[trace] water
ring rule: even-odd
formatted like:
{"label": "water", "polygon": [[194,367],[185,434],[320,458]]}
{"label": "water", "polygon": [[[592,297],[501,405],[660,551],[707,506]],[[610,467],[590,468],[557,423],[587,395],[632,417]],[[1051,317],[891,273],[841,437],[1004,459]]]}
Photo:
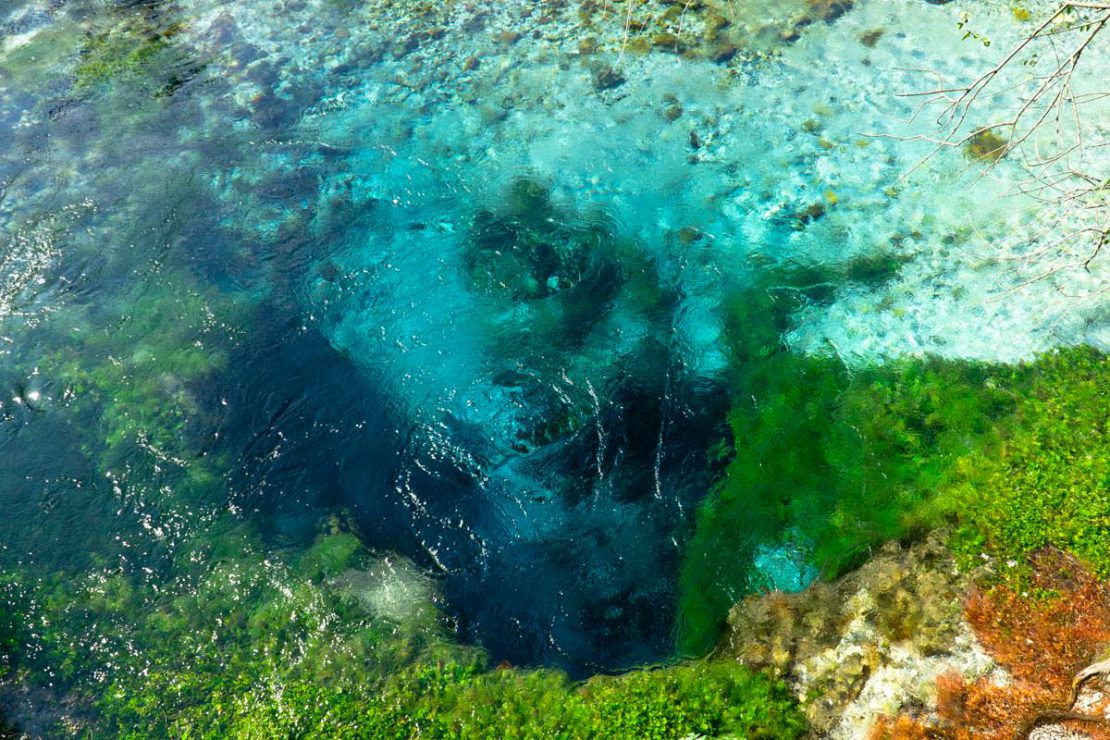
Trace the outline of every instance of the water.
{"label": "water", "polygon": [[[915,169],[932,145],[903,139],[935,130],[900,93],[929,84],[925,66],[947,79],[969,79],[1023,31],[1004,6],[876,0],[828,6],[813,23],[800,22],[810,4],[748,1],[694,10],[651,4],[647,30],[626,36],[622,6],[518,3],[180,2],[17,2],[0,5],[0,383],[0,542],[5,563],[74,570],[111,563],[153,579],[169,575],[182,542],[224,516],[253,524],[273,548],[305,546],[327,512],[342,511],[372,549],[402,553],[437,578],[458,635],[515,664],[560,666],[578,675],[652,662],[672,651],[676,575],[693,511],[712,481],[711,448],[726,432],[728,350],[722,339],[722,305],[754,277],[787,263],[840,269],[858,257],[892,256],[897,268],[875,280],[842,279],[829,302],[802,308],[786,340],[798,352],[835,352],[851,363],[921,353],[1011,361],[1062,342],[1106,340],[1102,302],[1059,302],[1060,283],[1095,291],[1103,273],[1072,269],[1025,287],[1020,302],[997,299],[1039,269],[1004,257],[1023,254],[1046,218],[1032,200],[1009,196],[1019,173],[1008,164],[987,173],[948,150]],[[762,560],[794,588],[812,579],[811,569],[769,549]],[[968,9],[993,46],[961,39],[958,13]]]}

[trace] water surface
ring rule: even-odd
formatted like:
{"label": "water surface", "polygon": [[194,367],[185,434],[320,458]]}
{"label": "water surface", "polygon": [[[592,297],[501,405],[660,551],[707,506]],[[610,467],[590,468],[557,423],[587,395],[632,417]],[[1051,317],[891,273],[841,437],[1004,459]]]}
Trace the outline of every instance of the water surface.
{"label": "water surface", "polygon": [[[152,580],[172,577],[180,544],[224,516],[253,523],[275,550],[310,543],[329,513],[340,512],[370,548],[403,554],[438,579],[457,634],[514,664],[562,666],[579,675],[661,660],[672,651],[676,575],[694,511],[719,469],[712,452],[726,431],[729,351],[721,331],[730,299],[773,269],[816,266],[832,277],[822,299],[803,302],[785,337],[794,351],[837,354],[850,364],[925,353],[1011,362],[1062,342],[1105,340],[1102,303],[1059,304],[1059,281],[1033,282],[1017,301],[997,299],[1036,268],[998,257],[1025,253],[1046,217],[1032,200],[1011,195],[1019,171],[1006,164],[988,172],[954,149],[925,161],[935,123],[899,94],[943,80],[968,81],[1024,30],[1005,6],[877,0],[852,3],[738,2],[681,7],[648,2],[629,27],[623,6],[588,3],[222,2],[16,2],[0,6],[0,555],[5,565],[79,571],[93,566]],[[774,586],[801,587],[813,575],[799,557],[769,545],[761,566]],[[961,11],[994,45],[960,38]],[[1098,266],[1055,278],[1098,286]],[[847,268],[863,257],[888,266],[863,276]]]}

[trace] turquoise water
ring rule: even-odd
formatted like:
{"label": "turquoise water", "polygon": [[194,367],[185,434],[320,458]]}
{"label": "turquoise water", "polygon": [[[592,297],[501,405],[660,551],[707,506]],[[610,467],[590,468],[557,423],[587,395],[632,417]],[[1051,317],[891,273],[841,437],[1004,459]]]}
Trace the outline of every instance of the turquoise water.
{"label": "turquoise water", "polygon": [[[0,4],[0,272],[0,556],[6,567],[122,572],[150,582],[173,578],[184,544],[214,522],[249,522],[273,550],[306,546],[335,511],[375,552],[403,554],[435,582],[457,635],[514,664],[559,666],[581,675],[661,660],[673,649],[675,578],[695,508],[719,470],[709,462],[729,409],[723,305],[757,278],[781,267],[818,267],[830,276],[824,300],[803,303],[784,336],[792,351],[840,355],[849,365],[923,353],[1011,362],[1061,343],[1107,341],[1100,264],[1086,270],[1064,246],[1038,263],[1035,237],[1056,223],[1035,200],[1014,194],[1020,165],[973,165],[958,148],[927,157],[936,125],[905,92],[972,78],[1025,30],[1004,3],[869,0],[853,3],[758,2],[673,4],[453,3],[312,1],[15,2]],[[816,574],[793,553],[768,544],[756,562],[775,586],[800,589]],[[849,269],[863,257],[894,266],[863,280]],[[965,11],[989,47],[957,28]],[[1002,91],[988,105],[1013,104]]]}

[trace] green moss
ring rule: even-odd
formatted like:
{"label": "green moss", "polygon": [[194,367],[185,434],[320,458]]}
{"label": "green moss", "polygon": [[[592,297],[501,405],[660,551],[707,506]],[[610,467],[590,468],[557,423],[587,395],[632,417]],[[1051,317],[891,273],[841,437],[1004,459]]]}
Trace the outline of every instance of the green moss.
{"label": "green moss", "polygon": [[[485,670],[479,663],[416,664],[379,682],[348,685],[329,685],[303,678],[280,682],[280,687],[255,684],[217,687],[201,711],[189,711],[189,721],[168,728],[195,737],[287,738],[291,737],[366,738],[568,738],[661,739],[694,735],[782,738],[801,737],[806,725],[781,685],[729,662],[636,672],[617,678],[597,678],[577,687],[556,671]],[[149,725],[132,725],[125,737],[143,737]],[[148,714],[146,702],[133,703],[139,721]],[[150,708],[164,707],[164,702],[155,701]]]}
{"label": "green moss", "polygon": [[865,558],[872,547],[887,540],[904,538],[942,522],[950,500],[935,494],[952,476],[958,460],[996,436],[998,426],[1017,405],[1010,371],[968,363],[924,359],[849,370],[835,357],[803,357],[787,351],[779,338],[805,295],[785,287],[807,284],[810,276],[776,276],[777,292],[759,288],[741,293],[728,308],[727,324],[735,371],[733,382],[736,399],[728,418],[732,436],[717,452],[729,461],[724,473],[700,509],[680,576],[680,648],[698,654],[713,645],[730,607],[748,593],[773,586],[754,566],[760,548],[788,542],[801,549],[824,577],[832,578]]}
{"label": "green moss", "polygon": [[675,738],[694,734],[776,738],[800,737],[806,727],[785,687],[732,661],[687,664],[574,683],[556,670],[488,669],[480,652],[450,644],[433,626],[414,634],[410,625],[377,618],[327,582],[306,581],[277,557],[252,554],[255,546],[247,545],[236,559],[215,564],[196,576],[154,587],[101,571],[80,579],[60,576],[41,581],[33,598],[21,601],[19,620],[40,625],[28,663],[31,676],[64,682],[72,698],[96,706],[83,732],[92,737],[287,738],[291,737],[372,738]]}
{"label": "green moss", "polygon": [[[14,576],[0,574],[0,680],[4,679],[11,671],[22,646],[27,640],[27,626],[24,617],[28,609],[26,593],[20,579]],[[0,728],[4,727],[2,717],[0,717]]]}
{"label": "green moss", "polygon": [[313,579],[336,575],[355,564],[356,556],[364,549],[358,537],[350,533],[339,533],[320,536],[312,547],[301,557],[299,569],[306,576]]}
{"label": "green moss", "polygon": [[90,39],[83,48],[80,61],[75,68],[75,87],[79,90],[85,90],[115,79],[139,76],[153,64],[166,48],[166,42],[161,36],[145,37],[138,34],[125,32],[109,32]]}
{"label": "green moss", "polygon": [[1072,553],[1089,565],[1102,578],[1110,577],[1110,358],[1089,349],[1077,349],[1045,355],[1028,368],[1030,383],[1019,403],[1013,428],[1000,446],[961,461],[961,481],[952,487],[951,496],[958,501],[959,525],[953,544],[967,566],[982,564],[981,554],[989,555],[1000,575],[1020,574],[1025,557],[1048,545]]}

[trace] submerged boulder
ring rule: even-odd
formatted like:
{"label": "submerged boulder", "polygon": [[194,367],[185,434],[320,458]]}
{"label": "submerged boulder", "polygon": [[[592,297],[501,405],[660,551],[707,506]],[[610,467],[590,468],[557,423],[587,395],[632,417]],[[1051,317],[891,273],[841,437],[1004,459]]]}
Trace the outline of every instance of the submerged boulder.
{"label": "submerged boulder", "polygon": [[963,597],[971,580],[960,574],[940,532],[907,549],[893,542],[856,571],[833,583],[818,583],[801,592],[750,596],[731,610],[722,650],[751,666],[765,668],[787,679],[803,702],[808,720],[817,733],[839,738],[864,738],[873,719],[913,704],[927,704],[939,675],[952,672],[966,676],[982,676],[996,667],[980,645],[963,617]]}

